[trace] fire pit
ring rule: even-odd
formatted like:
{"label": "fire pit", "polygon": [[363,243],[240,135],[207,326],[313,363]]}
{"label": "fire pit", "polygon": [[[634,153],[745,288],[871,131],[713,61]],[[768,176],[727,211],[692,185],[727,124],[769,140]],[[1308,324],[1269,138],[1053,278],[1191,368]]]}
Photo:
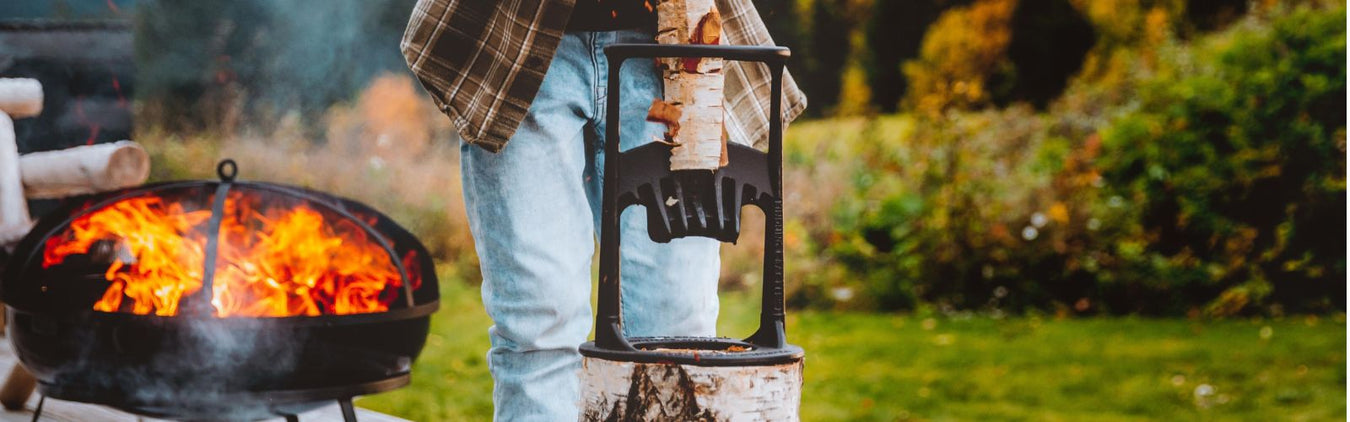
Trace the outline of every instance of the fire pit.
{"label": "fire pit", "polygon": [[7,305],[8,327],[18,358],[38,378],[40,393],[55,398],[101,404],[148,416],[198,420],[245,420],[294,415],[338,400],[348,420],[353,420],[351,397],[390,390],[408,384],[411,365],[425,343],[431,314],[438,308],[437,280],[428,252],[412,235],[385,216],[363,204],[306,189],[272,184],[235,181],[236,165],[227,159],[218,167],[219,181],[170,182],[97,195],[67,204],[42,219],[14,251],[0,281],[0,296]]}

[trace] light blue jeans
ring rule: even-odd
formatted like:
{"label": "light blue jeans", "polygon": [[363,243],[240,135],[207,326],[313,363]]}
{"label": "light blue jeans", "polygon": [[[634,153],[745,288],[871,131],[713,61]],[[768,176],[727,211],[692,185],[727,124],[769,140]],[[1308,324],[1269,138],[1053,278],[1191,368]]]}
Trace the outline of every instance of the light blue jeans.
{"label": "light blue jeans", "polygon": [[[578,418],[580,356],[577,347],[586,340],[593,322],[590,304],[592,257],[599,228],[605,125],[620,123],[605,114],[608,62],[602,48],[613,43],[653,42],[653,34],[644,30],[566,33],[523,122],[503,151],[496,154],[468,145],[462,145],[461,166],[469,221],[483,274],[482,300],[495,325],[489,329],[491,348],[486,357],[494,380],[495,421],[564,421]],[[649,240],[643,208],[631,206],[621,217],[621,266],[624,327],[626,335],[714,335],[718,308],[717,289],[719,242],[704,238],[682,238],[663,245]],[[662,125],[644,121],[651,100],[663,97],[659,73],[650,59],[632,59],[622,66],[621,149],[646,144],[665,130]]]}

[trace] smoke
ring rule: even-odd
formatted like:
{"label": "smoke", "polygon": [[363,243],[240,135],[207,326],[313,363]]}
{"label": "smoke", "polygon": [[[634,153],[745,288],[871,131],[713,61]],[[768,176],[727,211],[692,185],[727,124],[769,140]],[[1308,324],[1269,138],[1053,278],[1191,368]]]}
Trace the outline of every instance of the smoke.
{"label": "smoke", "polygon": [[142,0],[136,5],[135,16],[139,94],[151,111],[160,111],[166,123],[194,123],[207,126],[238,124],[241,119],[264,124],[287,112],[298,111],[310,123],[334,103],[351,100],[375,76],[386,72],[407,73],[398,45],[415,0],[363,0],[273,1],[268,0],[202,1]]}
{"label": "smoke", "polygon": [[146,382],[134,390],[131,403],[161,403],[172,406],[188,405],[212,413],[212,419],[231,420],[251,420],[270,415],[267,402],[260,401],[240,401],[239,391],[247,391],[247,384],[287,373],[296,366],[299,356],[299,348],[304,339],[291,338],[293,331],[274,326],[275,321],[249,318],[226,320],[200,319],[190,320],[181,331],[171,334],[183,348],[178,360],[168,359],[158,369],[169,373],[190,374],[190,378],[164,377],[160,374],[136,374],[144,377]]}
{"label": "smoke", "polygon": [[6,0],[0,3],[0,19],[52,19],[71,20],[114,19],[124,16],[123,11],[130,7],[136,0]]}
{"label": "smoke", "polygon": [[[297,330],[271,319],[259,318],[218,319],[210,316],[199,318],[181,316],[170,322],[124,324],[111,331],[112,342],[88,341],[81,357],[63,372],[80,379],[58,379],[58,385],[78,388],[146,413],[184,416],[193,419],[232,421],[256,420],[288,412],[259,397],[246,393],[257,386],[279,382],[292,374],[298,363],[305,343],[304,330]],[[110,334],[91,327],[86,333],[91,339]]]}

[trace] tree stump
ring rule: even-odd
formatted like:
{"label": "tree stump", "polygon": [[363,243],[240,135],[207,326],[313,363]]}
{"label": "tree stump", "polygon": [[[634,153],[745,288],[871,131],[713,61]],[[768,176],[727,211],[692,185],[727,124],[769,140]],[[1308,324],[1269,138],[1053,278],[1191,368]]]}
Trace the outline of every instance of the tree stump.
{"label": "tree stump", "polygon": [[582,421],[701,421],[715,422],[798,421],[803,379],[803,361],[767,366],[702,366],[667,363],[638,363],[583,357],[581,374]]}

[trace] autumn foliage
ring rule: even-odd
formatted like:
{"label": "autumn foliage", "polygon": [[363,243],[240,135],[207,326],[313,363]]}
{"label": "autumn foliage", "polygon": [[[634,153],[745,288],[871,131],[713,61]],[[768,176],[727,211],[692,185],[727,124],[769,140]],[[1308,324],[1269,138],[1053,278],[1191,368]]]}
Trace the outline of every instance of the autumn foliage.
{"label": "autumn foliage", "polygon": [[[1261,6],[1216,32],[1177,36],[1188,30],[1181,9],[1167,5],[1102,12],[1094,2],[1078,4],[1098,29],[1098,42],[1065,92],[1041,111],[1030,105],[997,106],[989,97],[989,81],[1005,62],[997,52],[1007,44],[999,28],[1014,1],[986,0],[952,10],[930,29],[921,59],[909,66],[911,112],[897,124],[866,123],[853,147],[852,194],[833,199],[832,230],[807,230],[810,249],[793,260],[815,270],[798,276],[793,303],[828,307],[1002,312],[1036,310],[1067,314],[1228,315],[1331,311],[1345,308],[1345,7],[1318,3]],[[827,275],[835,264],[848,270],[843,274]]]}

